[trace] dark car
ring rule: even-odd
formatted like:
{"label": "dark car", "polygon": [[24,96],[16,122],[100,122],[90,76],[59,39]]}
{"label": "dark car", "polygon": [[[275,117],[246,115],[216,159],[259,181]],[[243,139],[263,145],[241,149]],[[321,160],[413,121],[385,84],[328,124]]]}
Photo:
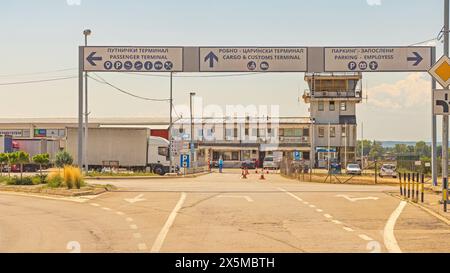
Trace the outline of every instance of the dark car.
{"label": "dark car", "polygon": [[251,160],[244,160],[246,161],[242,161],[241,166],[243,168],[251,169],[255,169],[256,168],[256,164],[255,161]]}

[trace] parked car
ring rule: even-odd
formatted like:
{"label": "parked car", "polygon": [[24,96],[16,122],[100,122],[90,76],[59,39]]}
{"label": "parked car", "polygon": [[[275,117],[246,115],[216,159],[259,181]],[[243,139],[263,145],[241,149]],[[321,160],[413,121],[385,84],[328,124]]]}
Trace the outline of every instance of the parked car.
{"label": "parked car", "polygon": [[279,162],[276,162],[274,157],[272,156],[266,156],[264,159],[263,164],[263,168],[266,169],[279,169],[280,165]]}
{"label": "parked car", "polygon": [[396,170],[396,166],[392,164],[383,164],[381,167],[379,175],[381,177],[390,177],[397,178],[398,174]]}
{"label": "parked car", "polygon": [[244,160],[243,162],[242,160],[241,167],[242,168],[253,169],[257,168],[256,167],[255,161],[251,160]]}
{"label": "parked car", "polygon": [[330,174],[341,174],[342,170],[341,164],[336,162],[334,162],[330,163],[329,175]]}
{"label": "parked car", "polygon": [[351,163],[353,164],[348,164],[346,168],[346,173],[352,175],[361,175],[362,173],[362,171],[359,165],[357,164]]}

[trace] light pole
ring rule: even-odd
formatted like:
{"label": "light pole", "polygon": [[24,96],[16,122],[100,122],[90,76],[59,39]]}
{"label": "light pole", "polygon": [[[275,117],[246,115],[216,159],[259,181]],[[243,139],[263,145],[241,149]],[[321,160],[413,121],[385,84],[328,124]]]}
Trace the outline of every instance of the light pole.
{"label": "light pole", "polygon": [[[87,175],[88,171],[88,154],[87,156],[88,148],[88,114],[89,116],[88,107],[88,72],[85,72],[85,111],[84,116],[85,114],[84,134],[84,157],[83,159],[85,168],[85,172]],[[92,31],[89,29],[85,29],[83,32],[85,40],[85,47],[87,47],[88,43],[87,37],[91,35]]]}
{"label": "light pole", "polygon": [[190,95],[190,126],[191,130],[190,142],[191,160],[191,169],[194,161],[194,133],[193,110],[193,98],[196,94],[195,92],[191,92]]}

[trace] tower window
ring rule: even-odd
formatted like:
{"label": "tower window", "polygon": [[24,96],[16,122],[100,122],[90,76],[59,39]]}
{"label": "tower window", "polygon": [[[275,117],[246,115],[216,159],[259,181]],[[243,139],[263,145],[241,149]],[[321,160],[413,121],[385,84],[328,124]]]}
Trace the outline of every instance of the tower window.
{"label": "tower window", "polygon": [[324,102],[318,102],[318,111],[324,111]]}
{"label": "tower window", "polygon": [[334,101],[330,101],[329,104],[329,110],[331,111],[335,111],[335,102]]}
{"label": "tower window", "polygon": [[347,103],[345,102],[341,102],[340,105],[340,110],[342,111],[346,111],[347,109]]}

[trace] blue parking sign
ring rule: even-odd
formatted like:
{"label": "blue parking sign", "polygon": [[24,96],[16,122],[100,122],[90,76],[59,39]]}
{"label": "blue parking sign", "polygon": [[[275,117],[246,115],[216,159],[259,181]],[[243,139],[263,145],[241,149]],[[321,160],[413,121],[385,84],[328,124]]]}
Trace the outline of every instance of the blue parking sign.
{"label": "blue parking sign", "polygon": [[180,167],[185,168],[189,168],[190,166],[190,155],[188,154],[184,154],[180,155]]}
{"label": "blue parking sign", "polygon": [[294,160],[296,161],[300,161],[302,158],[302,152],[298,151],[294,151]]}

